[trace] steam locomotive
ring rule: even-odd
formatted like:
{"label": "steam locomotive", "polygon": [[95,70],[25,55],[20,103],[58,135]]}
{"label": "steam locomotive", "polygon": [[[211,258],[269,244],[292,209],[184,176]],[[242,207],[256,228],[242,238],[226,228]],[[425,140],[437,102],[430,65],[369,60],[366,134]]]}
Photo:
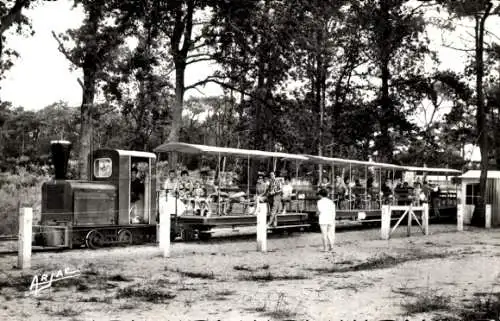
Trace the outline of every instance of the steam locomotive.
{"label": "steam locomotive", "polygon": [[152,153],[111,149],[95,150],[89,157],[88,166],[89,180],[66,180],[71,143],[67,141],[51,141],[52,158],[55,170],[55,179],[42,185],[41,221],[40,230],[35,232],[35,245],[39,245],[79,247],[84,245],[90,248],[98,248],[106,245],[129,244],[155,240],[157,231],[157,214],[155,166],[156,155]]}

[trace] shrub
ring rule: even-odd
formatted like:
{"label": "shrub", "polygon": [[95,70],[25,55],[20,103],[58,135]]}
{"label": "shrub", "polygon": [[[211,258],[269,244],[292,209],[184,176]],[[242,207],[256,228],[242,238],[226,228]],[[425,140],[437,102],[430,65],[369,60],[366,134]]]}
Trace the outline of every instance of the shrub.
{"label": "shrub", "polygon": [[18,233],[18,207],[20,203],[23,206],[29,206],[33,208],[33,224],[37,224],[40,218],[41,204],[41,184],[49,178],[45,175],[40,175],[32,174],[22,167],[16,168],[16,173],[4,173],[0,174],[0,223],[0,235],[14,235]]}

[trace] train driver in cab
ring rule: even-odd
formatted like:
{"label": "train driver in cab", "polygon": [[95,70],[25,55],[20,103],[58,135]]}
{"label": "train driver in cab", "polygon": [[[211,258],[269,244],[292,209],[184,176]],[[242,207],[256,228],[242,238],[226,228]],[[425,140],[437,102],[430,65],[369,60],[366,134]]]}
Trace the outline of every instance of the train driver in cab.
{"label": "train driver in cab", "polygon": [[130,199],[131,205],[131,223],[136,224],[141,223],[143,219],[144,199],[145,187],[144,183],[144,179],[136,167],[132,167],[131,172],[131,185],[130,189],[131,195]]}

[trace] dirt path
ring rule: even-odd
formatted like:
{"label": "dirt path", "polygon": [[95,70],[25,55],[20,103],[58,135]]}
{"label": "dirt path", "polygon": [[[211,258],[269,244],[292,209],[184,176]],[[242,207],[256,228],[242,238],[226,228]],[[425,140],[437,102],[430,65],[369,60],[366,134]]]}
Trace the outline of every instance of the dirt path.
{"label": "dirt path", "polygon": [[[402,228],[388,241],[379,240],[379,230],[345,231],[337,234],[337,245],[334,253],[320,253],[320,234],[308,233],[269,239],[269,253],[257,253],[254,238],[214,240],[208,243],[174,243],[171,258],[166,259],[161,257],[157,248],[150,246],[119,248],[98,251],[80,250],[61,253],[38,253],[33,256],[34,270],[40,273],[71,267],[83,271],[80,277],[56,282],[39,297],[25,296],[35,272],[24,275],[13,268],[16,258],[12,256],[0,257],[0,320],[218,320],[257,320],[292,319],[327,320],[371,320],[394,319],[428,320],[435,316],[453,314],[479,292],[492,293],[499,292],[500,236],[497,229],[488,231],[471,229],[462,233],[454,233],[454,226],[431,226],[431,236],[416,235],[406,239]],[[426,300],[443,303],[427,313],[408,314],[412,311],[425,310]]]}

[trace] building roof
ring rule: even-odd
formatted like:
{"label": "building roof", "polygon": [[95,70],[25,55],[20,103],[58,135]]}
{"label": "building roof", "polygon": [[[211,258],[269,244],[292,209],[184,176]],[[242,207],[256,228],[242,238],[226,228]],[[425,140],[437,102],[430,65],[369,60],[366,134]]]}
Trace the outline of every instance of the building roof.
{"label": "building roof", "polygon": [[[479,170],[470,170],[463,174],[464,175],[458,176],[461,178],[475,178],[479,179],[481,171]],[[500,171],[489,170],[487,174],[487,178],[496,179],[500,179]]]}

